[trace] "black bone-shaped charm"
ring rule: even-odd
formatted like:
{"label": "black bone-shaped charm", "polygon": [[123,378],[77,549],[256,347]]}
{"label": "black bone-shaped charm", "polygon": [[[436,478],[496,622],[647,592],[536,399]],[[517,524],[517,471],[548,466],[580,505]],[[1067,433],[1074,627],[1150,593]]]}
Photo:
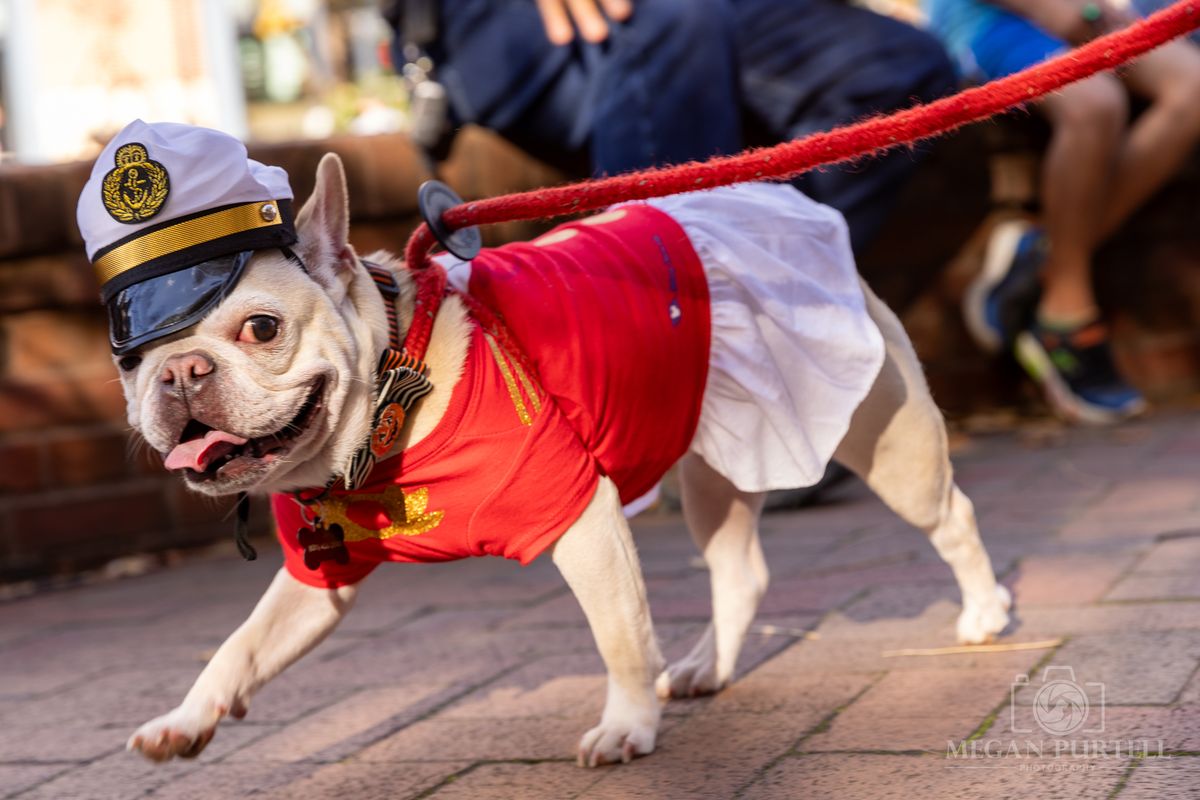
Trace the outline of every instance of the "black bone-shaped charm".
{"label": "black bone-shaped charm", "polygon": [[309,570],[316,570],[324,561],[332,561],[344,565],[349,563],[349,553],[344,541],[344,534],[340,525],[334,524],[327,529],[318,518],[311,527],[301,527],[298,532],[298,542],[304,549],[304,563]]}

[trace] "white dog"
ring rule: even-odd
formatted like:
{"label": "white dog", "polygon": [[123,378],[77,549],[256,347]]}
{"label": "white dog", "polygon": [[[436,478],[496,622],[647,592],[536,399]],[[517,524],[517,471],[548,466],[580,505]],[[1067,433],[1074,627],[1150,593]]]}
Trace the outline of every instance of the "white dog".
{"label": "white dog", "polygon": [[[708,365],[697,374],[687,359],[668,367],[681,374],[638,397],[661,397],[665,406],[645,413],[687,416],[673,405],[679,396],[696,411],[679,468],[686,522],[711,572],[713,620],[688,656],[665,668],[653,631],[634,544],[623,510],[622,490],[636,483],[616,466],[599,474],[554,470],[533,475],[548,495],[570,495],[569,519],[518,545],[490,541],[494,525],[472,527],[471,548],[526,559],[547,548],[587,616],[608,672],[608,694],[602,717],[577,745],[584,766],[626,761],[654,750],[662,697],[714,692],[727,685],[769,577],[756,531],[764,490],[813,482],[831,456],[858,474],[901,518],[924,531],[954,573],[964,599],[956,637],[963,643],[987,642],[1007,625],[1008,593],[997,583],[977,531],[972,505],[952,481],[944,425],[901,324],[855,275],[841,218],[784,185],[751,185],[627,206],[559,229],[534,243],[503,249],[514,269],[577,245],[585,258],[608,229],[618,232],[610,247],[643,247],[631,232],[644,231],[670,269],[668,324],[711,314],[699,351]],[[388,320],[377,284],[349,245],[346,185],[339,159],[329,155],[319,165],[316,189],[296,218],[296,252],[258,248],[231,289],[195,323],[118,357],[131,423],[194,488],[210,494],[284,492],[328,485],[371,433],[372,376],[388,341]],[[384,552],[384,546],[426,547],[432,560],[457,556],[425,543],[455,502],[410,492],[369,494],[388,531],[319,492],[274,500],[288,561],[244,624],[221,646],[178,708],[139,727],[127,744],[155,761],[200,753],[224,716],[242,717],[257,690],[328,635],[354,604],[358,580],[380,560],[413,560]],[[394,420],[398,438],[380,457],[414,470],[429,469],[421,449],[483,384],[470,365],[476,347],[497,378],[497,392],[517,431],[531,429],[530,414],[555,412],[578,428],[582,413],[556,398],[555,375],[590,363],[566,337],[529,357],[516,352],[539,309],[496,308],[512,330],[486,329],[460,296],[451,294],[439,306],[425,357],[432,388],[406,419]],[[502,504],[487,484],[463,507],[484,519],[523,521],[520,503]],[[401,289],[393,301],[402,329],[414,320],[412,274],[391,258],[377,255]],[[443,259],[453,285],[474,293],[480,278],[472,264]],[[689,248],[708,282],[688,298],[684,263]],[[501,490],[523,497],[518,471],[490,477]],[[135,194],[108,194],[105,203],[143,202],[145,194],[120,174]],[[613,327],[634,313],[616,306],[604,312]],[[488,298],[504,296],[503,281],[492,272]],[[627,399],[619,391],[602,402],[621,407]],[[609,329],[583,331],[580,335],[615,336]],[[543,354],[567,353],[559,364]],[[566,455],[554,463],[585,463]],[[316,495],[318,512],[304,511]]]}

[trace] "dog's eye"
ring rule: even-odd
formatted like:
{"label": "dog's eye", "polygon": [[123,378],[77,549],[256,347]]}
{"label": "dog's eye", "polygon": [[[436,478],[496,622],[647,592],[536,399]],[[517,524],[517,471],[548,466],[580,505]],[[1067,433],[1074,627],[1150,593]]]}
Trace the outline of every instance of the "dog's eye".
{"label": "dog's eye", "polygon": [[278,320],[273,317],[262,315],[255,315],[245,320],[237,340],[243,342],[260,343],[270,341],[278,334]]}
{"label": "dog's eye", "polygon": [[129,372],[137,368],[142,361],[142,357],[137,355],[128,355],[121,358],[118,362],[119,368],[123,371]]}

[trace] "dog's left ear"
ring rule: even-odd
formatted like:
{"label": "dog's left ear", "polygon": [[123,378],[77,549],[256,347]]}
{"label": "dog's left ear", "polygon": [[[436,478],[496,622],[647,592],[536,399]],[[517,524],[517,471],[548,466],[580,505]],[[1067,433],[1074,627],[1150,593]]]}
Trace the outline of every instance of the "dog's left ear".
{"label": "dog's left ear", "polygon": [[297,214],[296,223],[298,240],[297,251],[312,276],[328,290],[344,287],[354,263],[354,254],[348,244],[349,221],[346,180],[341,160],[336,154],[327,153],[318,164],[314,191]]}

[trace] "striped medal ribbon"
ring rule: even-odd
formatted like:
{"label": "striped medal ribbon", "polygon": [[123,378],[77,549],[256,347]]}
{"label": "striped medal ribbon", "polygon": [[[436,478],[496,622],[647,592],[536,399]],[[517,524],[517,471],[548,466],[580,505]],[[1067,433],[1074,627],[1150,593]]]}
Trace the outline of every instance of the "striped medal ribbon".
{"label": "striped medal ribbon", "polygon": [[421,359],[403,351],[400,345],[399,328],[395,305],[399,290],[391,273],[376,264],[363,262],[384,298],[388,318],[390,347],[385,348],[376,371],[376,388],[370,436],[352,455],[343,474],[342,482],[346,490],[353,490],[363,485],[377,462],[387,454],[399,436],[408,414],[418,401],[432,391],[432,384],[427,377],[428,367]]}

